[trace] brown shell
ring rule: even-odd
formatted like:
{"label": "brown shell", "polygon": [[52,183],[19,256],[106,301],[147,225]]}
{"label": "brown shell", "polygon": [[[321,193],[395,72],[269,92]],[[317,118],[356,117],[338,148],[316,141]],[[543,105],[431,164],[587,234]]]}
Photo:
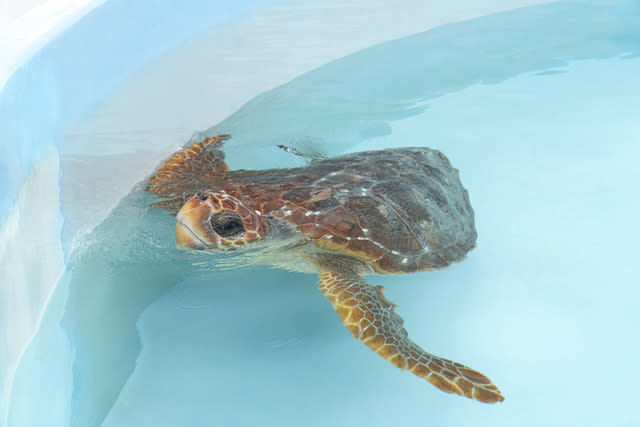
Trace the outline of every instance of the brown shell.
{"label": "brown shell", "polygon": [[240,170],[227,172],[222,180],[216,180],[216,190],[223,190],[242,201],[263,215],[277,217],[295,224],[301,233],[311,239],[320,248],[350,255],[367,262],[379,273],[410,272],[441,268],[465,258],[467,253],[475,247],[476,235],[474,216],[467,193],[460,182],[458,171],[451,166],[447,158],[439,151],[421,147],[355,153],[316,162],[306,167],[252,171]]}

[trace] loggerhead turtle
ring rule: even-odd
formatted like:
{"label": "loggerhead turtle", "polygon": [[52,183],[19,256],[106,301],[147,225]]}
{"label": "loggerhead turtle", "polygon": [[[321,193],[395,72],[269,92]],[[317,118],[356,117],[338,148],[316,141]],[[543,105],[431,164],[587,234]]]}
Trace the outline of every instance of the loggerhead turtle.
{"label": "loggerhead turtle", "polygon": [[394,365],[425,379],[443,391],[490,403],[504,400],[498,388],[484,375],[461,364],[429,354],[409,339],[401,318],[395,311],[395,305],[384,296],[382,287],[370,285],[364,278],[367,273],[394,274],[439,269],[464,259],[475,246],[476,236],[473,211],[466,191],[460,183],[458,172],[441,152],[427,148],[405,148],[355,153],[333,158],[313,161],[306,167],[283,169],[229,171],[224,161],[223,143],[230,135],[216,135],[177,152],[160,167],[148,182],[148,191],[163,199],[154,205],[178,215],[175,236],[179,247],[197,251],[248,250],[258,251],[260,262],[282,268],[319,274],[319,287],[351,334]]}

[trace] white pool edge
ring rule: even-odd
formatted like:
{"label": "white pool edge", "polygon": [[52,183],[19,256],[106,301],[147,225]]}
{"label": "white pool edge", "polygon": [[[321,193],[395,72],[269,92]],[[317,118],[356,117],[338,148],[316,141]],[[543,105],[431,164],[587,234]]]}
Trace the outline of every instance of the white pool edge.
{"label": "white pool edge", "polygon": [[[7,302],[0,312],[0,323],[13,325],[7,331],[8,357],[1,381],[3,393],[0,400],[2,426],[8,423],[8,410],[11,398],[14,375],[22,356],[40,325],[45,308],[58,281],[64,270],[64,257],[60,237],[63,221],[60,208],[58,179],[59,171],[59,162],[58,153],[52,150],[43,156],[42,160],[33,168],[26,181],[15,205],[0,229],[0,282],[5,283],[0,289],[0,299]],[[18,268],[18,264],[25,258],[29,257],[34,250],[38,251],[39,268],[29,271]],[[25,279],[37,282],[38,286],[28,287]],[[17,310],[27,306],[31,310]]]}
{"label": "white pool edge", "polygon": [[7,80],[41,48],[63,31],[72,25],[93,9],[107,0],[47,0],[41,1],[26,13],[10,21],[8,25],[0,30],[0,90],[1,92]]}
{"label": "white pool edge", "polygon": [[[21,188],[15,204],[0,227],[0,275],[0,283],[5,283],[0,289],[0,314],[11,319],[12,328],[7,329],[7,347],[0,375],[0,426],[7,426],[13,379],[19,362],[40,324],[45,307],[64,269],[64,255],[60,237],[62,218],[60,209],[59,158],[57,151],[50,149],[32,169]],[[15,73],[40,49],[62,32],[106,0],[50,0],[37,3],[26,13],[15,18],[0,30],[0,94],[11,76]],[[29,243],[37,240],[45,252],[47,266],[41,269],[39,288],[35,295],[17,277],[20,273],[14,264],[17,260],[9,255],[23,254],[30,250]],[[23,207],[32,208],[41,205],[43,196],[50,202],[40,214],[41,222],[35,228],[31,222],[25,222],[21,211]],[[11,311],[17,299],[28,300],[33,310],[15,313]],[[41,240],[46,235],[46,241]]]}

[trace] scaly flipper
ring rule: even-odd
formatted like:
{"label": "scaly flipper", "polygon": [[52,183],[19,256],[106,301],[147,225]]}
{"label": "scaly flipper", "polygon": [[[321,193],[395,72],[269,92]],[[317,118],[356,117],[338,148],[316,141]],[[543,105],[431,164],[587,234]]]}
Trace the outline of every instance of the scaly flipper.
{"label": "scaly flipper", "polygon": [[165,200],[156,203],[152,206],[163,208],[175,215],[182,205],[200,189],[214,188],[216,180],[220,179],[229,168],[224,161],[224,154],[221,148],[224,141],[230,138],[230,135],[216,135],[205,139],[184,150],[177,151],[164,163],[148,181],[148,191]]}
{"label": "scaly flipper", "polygon": [[319,286],[324,295],[328,298],[341,320],[354,337],[361,340],[370,348],[399,368],[408,370],[414,374],[425,379],[438,388],[448,393],[454,393],[487,403],[494,403],[505,400],[497,387],[484,375],[461,364],[429,354],[409,339],[406,330],[402,327],[403,319],[394,312],[395,305],[386,299],[382,293],[383,289],[367,284],[359,272],[337,272],[330,269],[325,269],[320,273]]}

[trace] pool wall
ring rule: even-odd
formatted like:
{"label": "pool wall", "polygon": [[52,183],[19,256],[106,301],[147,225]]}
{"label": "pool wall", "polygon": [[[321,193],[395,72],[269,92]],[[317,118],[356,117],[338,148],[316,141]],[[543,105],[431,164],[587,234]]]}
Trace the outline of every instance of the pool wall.
{"label": "pool wall", "polygon": [[[94,227],[129,189],[148,174],[155,162],[141,160],[126,179],[114,175],[109,183],[99,215],[88,218],[81,216],[82,206],[65,203],[63,194],[78,193],[96,178],[90,173],[73,175],[73,180],[61,180],[65,175],[61,160],[67,148],[62,143],[64,133],[124,79],[165,51],[174,48],[198,32],[218,26],[254,35],[246,44],[232,46],[238,56],[247,55],[261,56],[263,68],[258,71],[249,64],[240,64],[228,73],[229,85],[224,80],[226,73],[221,73],[219,99],[224,99],[224,107],[205,112],[193,124],[193,131],[205,128],[222,120],[249,99],[320,65],[374,44],[426,30],[438,25],[544,1],[497,0],[478,5],[467,0],[450,2],[443,6],[439,3],[407,0],[397,3],[356,1],[345,5],[338,1],[324,2],[321,6],[309,1],[191,1],[186,4],[167,0],[154,2],[154,7],[118,0],[82,4],[83,8],[96,8],[48,43],[38,40],[44,46],[23,63],[7,65],[12,73],[0,93],[0,425],[7,425],[11,397],[14,372],[30,339],[40,324],[40,316],[81,231]],[[29,405],[27,392],[15,405],[25,413],[39,411]],[[59,413],[49,425],[64,425],[66,410],[61,408]],[[95,143],[91,138],[76,143],[89,152]],[[157,158],[165,156],[171,150],[166,145],[154,151]],[[277,36],[272,46],[265,36],[270,33]],[[257,51],[255,46],[270,47],[267,51]],[[174,147],[183,144],[186,140],[175,140]],[[53,32],[43,32],[42,37],[52,37]],[[69,217],[78,218],[70,225]],[[409,17],[405,10],[415,11]]]}
{"label": "pool wall", "polygon": [[[43,308],[64,267],[64,253],[61,240],[64,214],[60,209],[60,142],[65,128],[96,102],[125,75],[158,53],[208,26],[241,13],[258,2],[216,2],[215,7],[209,2],[191,2],[188,7],[178,7],[176,2],[160,1],[151,9],[121,1],[111,1],[100,6],[33,55],[31,59],[20,67],[5,84],[0,97],[0,301],[0,425],[5,425],[13,374],[25,347],[38,325]],[[146,19],[151,24],[140,34],[140,22]],[[117,188],[118,193],[125,194],[126,188]],[[197,10],[209,12],[200,15]]]}

